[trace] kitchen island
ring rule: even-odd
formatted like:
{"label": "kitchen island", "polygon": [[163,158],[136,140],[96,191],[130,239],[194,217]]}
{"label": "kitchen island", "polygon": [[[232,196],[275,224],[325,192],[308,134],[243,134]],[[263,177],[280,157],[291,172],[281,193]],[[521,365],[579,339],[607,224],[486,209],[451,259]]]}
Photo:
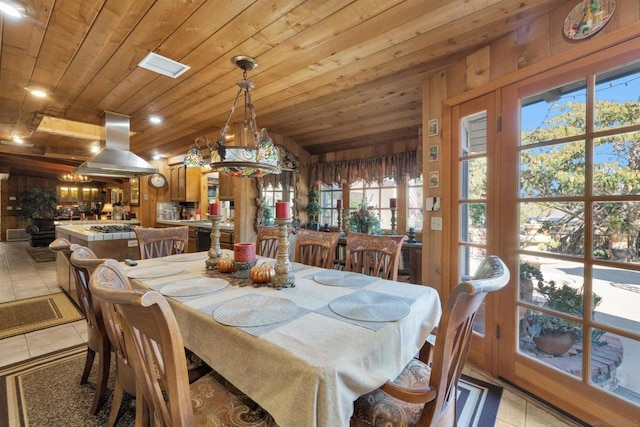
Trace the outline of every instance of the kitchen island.
{"label": "kitchen island", "polygon": [[[121,261],[126,258],[139,259],[139,253],[136,235],[131,227],[140,224],[139,220],[130,220],[126,221],[75,221],[67,223],[61,222],[56,226],[56,238],[65,238],[73,244],[77,244],[88,247],[100,258],[113,258]],[[57,281],[62,290],[78,302],[73,273],[67,263],[62,254],[58,254],[56,262]]]}

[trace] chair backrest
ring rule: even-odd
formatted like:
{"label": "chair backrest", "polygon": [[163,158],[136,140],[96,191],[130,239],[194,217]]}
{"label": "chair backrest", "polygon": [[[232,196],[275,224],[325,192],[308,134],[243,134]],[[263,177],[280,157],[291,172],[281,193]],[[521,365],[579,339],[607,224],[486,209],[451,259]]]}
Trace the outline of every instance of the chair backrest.
{"label": "chair backrest", "polygon": [[[131,291],[132,287],[128,279],[117,261],[112,259],[107,259],[94,269],[89,281],[89,287],[91,294],[98,303],[100,307],[104,326],[112,348],[116,356],[116,371],[123,387],[129,394],[135,395],[135,383],[125,341],[121,316],[116,310],[115,306],[111,303],[99,297],[95,290],[101,286],[107,286],[119,289]],[[108,268],[102,268],[102,266],[108,266]]]}
{"label": "chair backrest", "polygon": [[140,255],[140,259],[144,259],[168,256],[176,253],[174,243],[181,242],[185,252],[187,253],[189,226],[177,226],[179,227],[155,228],[134,227],[134,231],[137,237]]}
{"label": "chair backrest", "polygon": [[266,257],[272,258],[276,258],[278,248],[279,228],[270,226],[259,226],[258,229],[256,243],[256,254]]}
{"label": "chair backrest", "polygon": [[472,280],[459,283],[450,294],[444,307],[442,316],[440,320],[434,352],[429,386],[437,392],[436,398],[425,405],[419,425],[440,425],[439,421],[446,419],[451,421],[452,426],[455,419],[455,404],[457,383],[467,358],[472,336],[473,324],[475,316],[487,294],[501,289],[508,283],[510,275],[508,269],[501,259],[495,256],[489,256],[483,260]]}
{"label": "chair backrest", "polygon": [[63,238],[58,238],[51,242],[48,246],[50,250],[57,253],[61,253],[66,262],[70,265],[70,258],[73,251],[80,246],[76,244],[71,244],[67,239]]}
{"label": "chair backrest", "polygon": [[333,268],[336,247],[340,237],[340,232],[320,232],[306,229],[302,229],[298,232],[295,253],[295,261],[303,264],[326,268]]}
{"label": "chair backrest", "polygon": [[356,272],[391,280],[397,280],[400,254],[403,243],[408,237],[404,235],[377,235],[349,232],[347,236],[345,270]]}
{"label": "chair backrest", "polygon": [[106,260],[98,258],[94,252],[89,248],[84,246],[78,246],[72,253],[70,257],[70,263],[75,279],[79,302],[82,307],[88,323],[101,337],[108,337],[105,327],[101,308],[98,302],[93,296],[89,288],[89,283],[91,274],[99,264],[100,265]]}
{"label": "chair backrest", "polygon": [[183,342],[173,313],[166,299],[160,294],[154,291],[127,290],[128,280],[118,262],[110,260],[97,268],[91,278],[91,291],[106,304],[111,304],[120,316],[125,340],[138,386],[148,406],[155,425],[191,426],[195,424],[191,401]]}

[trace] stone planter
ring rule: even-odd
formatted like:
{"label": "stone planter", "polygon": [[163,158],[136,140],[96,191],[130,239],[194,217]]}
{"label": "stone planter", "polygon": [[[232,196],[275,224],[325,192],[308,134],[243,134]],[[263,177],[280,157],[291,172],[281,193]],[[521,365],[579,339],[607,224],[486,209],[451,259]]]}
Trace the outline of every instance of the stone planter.
{"label": "stone planter", "polygon": [[571,332],[560,332],[552,331],[550,332],[545,332],[540,335],[532,338],[534,343],[538,349],[546,353],[556,356],[560,356],[565,354],[572,347],[575,342],[575,335]]}

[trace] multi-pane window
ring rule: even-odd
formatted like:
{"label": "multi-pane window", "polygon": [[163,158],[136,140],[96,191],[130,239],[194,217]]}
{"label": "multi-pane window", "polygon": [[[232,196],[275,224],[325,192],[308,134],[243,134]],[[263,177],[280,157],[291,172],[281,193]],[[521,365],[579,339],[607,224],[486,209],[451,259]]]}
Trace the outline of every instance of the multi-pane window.
{"label": "multi-pane window", "polygon": [[[284,193],[281,184],[278,184],[275,188],[270,184],[269,184],[263,188],[262,196],[264,200],[264,209],[263,213],[264,219],[264,225],[274,225],[275,209],[275,203],[278,201],[287,200],[291,201],[294,200],[293,188],[290,189],[288,198],[284,198]],[[293,202],[291,205],[291,209],[293,209]]]}
{"label": "multi-pane window", "polygon": [[394,180],[385,179],[381,185],[378,183],[370,183],[368,184],[361,180],[354,183],[350,186],[350,211],[356,210],[363,203],[377,214],[380,219],[381,229],[391,230],[391,221],[390,198],[397,198],[397,187]]}
{"label": "multi-pane window", "polygon": [[421,231],[423,222],[423,180],[422,175],[418,178],[409,180],[407,188],[407,218],[406,227],[408,231],[411,227],[416,231]]}
{"label": "multi-pane window", "polygon": [[322,225],[327,224],[331,226],[337,226],[338,222],[338,200],[342,200],[342,186],[334,182],[332,185],[321,184],[320,189],[320,201],[321,209],[319,221]]}

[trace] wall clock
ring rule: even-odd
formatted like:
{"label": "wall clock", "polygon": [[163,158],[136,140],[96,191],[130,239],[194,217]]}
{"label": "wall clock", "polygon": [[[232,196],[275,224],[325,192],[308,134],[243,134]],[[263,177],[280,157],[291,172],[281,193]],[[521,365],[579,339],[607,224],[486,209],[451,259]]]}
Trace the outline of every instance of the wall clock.
{"label": "wall clock", "polygon": [[587,38],[593,35],[603,28],[609,20],[613,14],[616,6],[615,0],[583,0],[581,3],[574,7],[565,20],[563,30],[566,37],[573,40],[578,40]]}
{"label": "wall clock", "polygon": [[149,178],[149,185],[154,188],[161,188],[165,186],[167,181],[165,176],[163,174],[159,173],[153,173]]}

